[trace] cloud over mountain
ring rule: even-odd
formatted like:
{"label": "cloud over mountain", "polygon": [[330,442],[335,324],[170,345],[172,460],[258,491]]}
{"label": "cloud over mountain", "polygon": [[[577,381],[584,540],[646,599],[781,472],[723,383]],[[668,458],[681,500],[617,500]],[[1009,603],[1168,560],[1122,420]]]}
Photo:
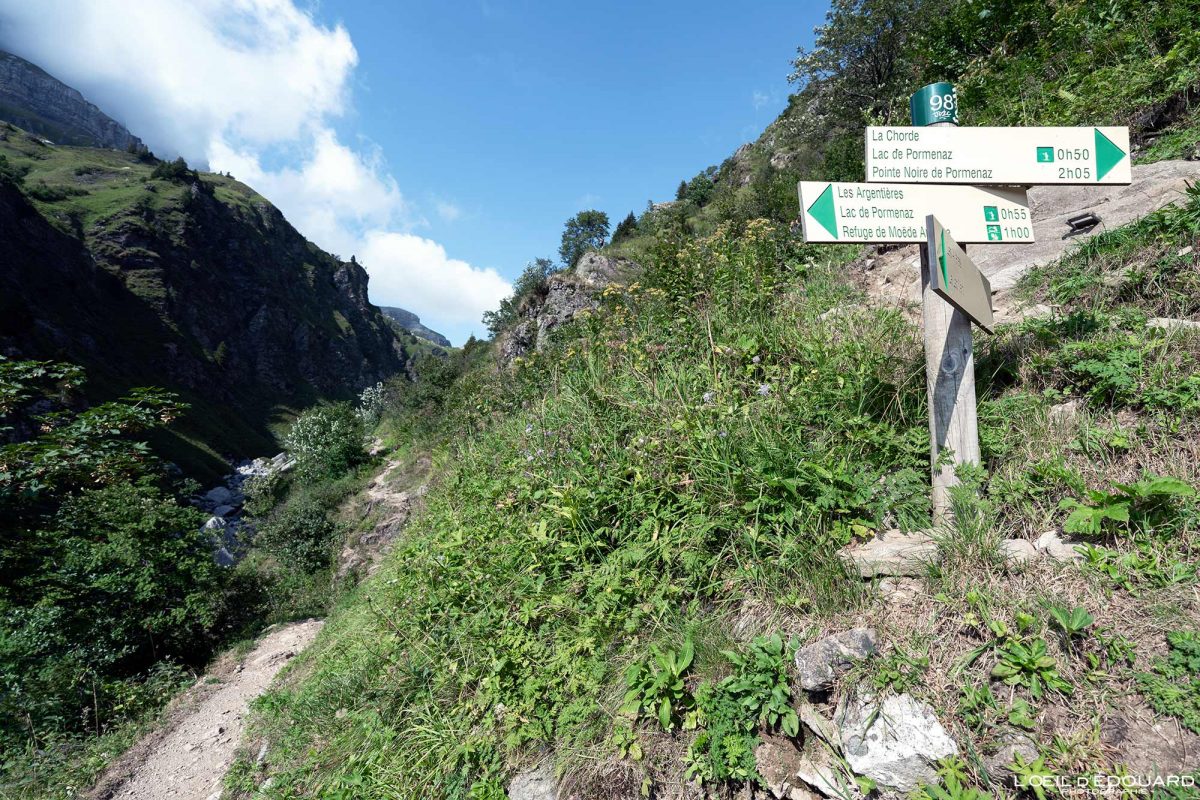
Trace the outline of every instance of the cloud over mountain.
{"label": "cloud over mountain", "polygon": [[32,61],[79,90],[143,138],[160,155],[176,155],[218,171],[228,171],[263,192],[310,240],[345,257],[355,252],[372,275],[372,299],[377,303],[409,307],[458,341],[478,325],[479,316],[508,293],[509,285],[493,270],[483,270],[447,256],[441,245],[411,233],[424,222],[420,211],[407,202],[376,147],[343,143],[333,123],[350,108],[349,86],[358,58],[349,33],[342,25],[324,26],[290,0],[149,0],[133,4],[116,0],[0,0],[0,46]]}

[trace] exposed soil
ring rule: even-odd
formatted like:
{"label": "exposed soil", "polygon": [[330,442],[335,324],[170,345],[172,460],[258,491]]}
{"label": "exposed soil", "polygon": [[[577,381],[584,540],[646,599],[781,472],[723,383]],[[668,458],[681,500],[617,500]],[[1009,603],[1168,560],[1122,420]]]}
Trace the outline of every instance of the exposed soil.
{"label": "exposed soil", "polygon": [[84,800],[216,800],[220,797],[223,778],[233,762],[242,734],[250,702],[264,692],[284,665],[312,642],[324,622],[310,620],[277,627],[261,638],[253,650],[240,659],[227,658],[214,667],[213,671],[174,704],[163,727],[147,737],[118,760]]}

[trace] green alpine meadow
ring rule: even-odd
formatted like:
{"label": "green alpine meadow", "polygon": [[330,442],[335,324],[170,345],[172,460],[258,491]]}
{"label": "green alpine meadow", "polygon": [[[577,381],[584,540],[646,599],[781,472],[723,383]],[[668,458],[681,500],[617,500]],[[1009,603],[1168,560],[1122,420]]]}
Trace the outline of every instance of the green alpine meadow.
{"label": "green alpine meadow", "polygon": [[[1200,798],[1200,3],[1195,0],[843,0],[813,4],[558,7],[384,8],[351,0],[311,8],[285,0],[168,1],[120,10],[54,0],[38,11],[0,0],[0,798],[109,800],[1023,800]],[[996,163],[997,172],[1054,168],[1053,179],[1000,189],[975,239],[935,220],[963,210],[931,207],[904,223],[920,233],[843,243],[835,221],[875,200],[838,196],[842,183],[923,189],[937,178],[870,177],[872,133],[923,127],[1080,129],[1079,148],[1029,134],[1028,164]],[[693,138],[724,161],[690,163],[642,207],[653,170],[693,155]]]}

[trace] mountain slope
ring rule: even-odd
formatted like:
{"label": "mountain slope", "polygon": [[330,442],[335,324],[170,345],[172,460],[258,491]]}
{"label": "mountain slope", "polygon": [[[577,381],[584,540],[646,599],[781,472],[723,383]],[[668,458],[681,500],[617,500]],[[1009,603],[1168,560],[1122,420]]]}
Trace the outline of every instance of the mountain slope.
{"label": "mountain slope", "polygon": [[452,347],[451,342],[443,335],[422,324],[419,316],[412,312],[402,308],[392,307],[380,307],[380,311],[386,316],[399,324],[402,328],[419,337],[442,347]]}
{"label": "mountain slope", "polygon": [[84,365],[103,396],[141,385],[160,385],[180,392],[195,406],[184,425],[191,444],[170,454],[190,466],[221,467],[214,454],[249,454],[270,449],[270,425],[293,410],[325,397],[346,397],[405,369],[413,339],[397,331],[367,299],[367,274],[357,263],[343,262],[306,241],[269,202],[232,178],[191,172],[181,163],[155,165],[125,152],[48,145],[12,126],[0,130],[0,237],[0,352],[9,357],[61,359]]}
{"label": "mountain slope", "polygon": [[0,50],[0,118],[60,144],[129,150],[142,147],[141,140],[86,99],[76,90],[64,84],[35,65],[11,53]]}

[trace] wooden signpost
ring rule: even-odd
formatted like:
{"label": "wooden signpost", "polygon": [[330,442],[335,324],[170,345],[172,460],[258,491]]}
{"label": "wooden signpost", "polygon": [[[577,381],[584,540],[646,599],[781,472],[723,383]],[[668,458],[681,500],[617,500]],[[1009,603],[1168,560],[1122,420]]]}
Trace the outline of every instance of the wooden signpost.
{"label": "wooden signpost", "polygon": [[822,182],[801,181],[799,185],[803,232],[807,242],[851,243],[858,242],[887,243],[925,242],[925,217],[935,212],[962,242],[1033,242],[1033,231],[1026,190],[955,186]]}
{"label": "wooden signpost", "polygon": [[956,467],[980,462],[971,323],[991,333],[994,323],[989,282],[967,255],[964,243],[1033,242],[1032,222],[1024,186],[1047,184],[1130,184],[1132,179],[1128,128],[1113,127],[1045,128],[958,128],[958,97],[952,84],[936,82],[919,90],[909,99],[913,127],[868,127],[866,131],[866,183],[801,182],[798,188],[805,241],[824,243],[869,242],[919,242],[931,445],[932,498],[935,522],[946,522],[951,516],[949,488],[959,483]]}
{"label": "wooden signpost", "polygon": [[921,183],[990,185],[1052,185],[1128,184],[1132,181],[1128,127],[1051,127],[965,128],[927,127],[867,127],[866,132],[866,178],[868,182]]}
{"label": "wooden signpost", "polygon": [[959,245],[935,216],[929,215],[926,219],[927,245],[932,261],[930,277],[932,290],[969,317],[971,321],[989,333],[993,333],[994,321],[991,300],[991,286],[987,278],[969,258],[964,248]]}

